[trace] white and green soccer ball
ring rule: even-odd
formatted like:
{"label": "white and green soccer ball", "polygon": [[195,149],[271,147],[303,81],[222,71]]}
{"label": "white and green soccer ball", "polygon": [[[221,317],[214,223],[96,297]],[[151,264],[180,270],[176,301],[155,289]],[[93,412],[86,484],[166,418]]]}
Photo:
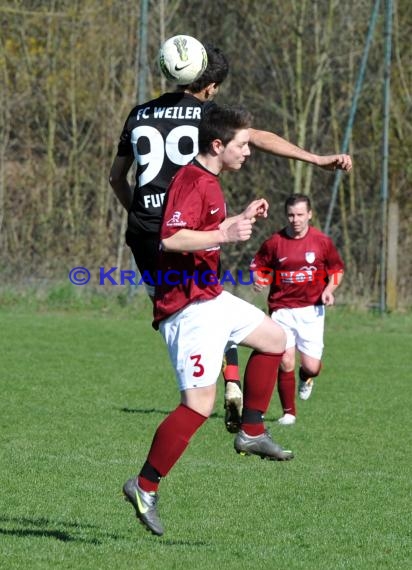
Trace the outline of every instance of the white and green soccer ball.
{"label": "white and green soccer ball", "polygon": [[186,85],[191,83],[200,77],[206,69],[207,63],[207,53],[202,43],[193,37],[185,35],[177,35],[166,40],[159,50],[159,66],[161,71],[166,78],[171,81],[181,85]]}

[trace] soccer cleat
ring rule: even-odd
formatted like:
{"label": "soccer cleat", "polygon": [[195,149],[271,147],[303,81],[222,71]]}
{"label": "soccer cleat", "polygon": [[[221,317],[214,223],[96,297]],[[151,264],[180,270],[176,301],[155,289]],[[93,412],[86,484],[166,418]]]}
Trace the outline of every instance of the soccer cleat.
{"label": "soccer cleat", "polygon": [[311,394],[313,388],[314,382],[315,381],[311,378],[310,378],[305,381],[301,380],[299,380],[298,393],[300,399],[303,400],[308,400]]}
{"label": "soccer cleat", "polygon": [[278,419],[277,423],[280,425],[287,426],[295,424],[296,420],[296,416],[293,415],[288,413],[285,413],[282,417]]}
{"label": "soccer cleat", "polygon": [[237,384],[230,381],[226,383],[224,399],[225,419],[225,425],[228,432],[233,433],[237,433],[240,428],[241,418],[243,403],[243,395],[241,390]]}
{"label": "soccer cleat", "polygon": [[294,456],[292,451],[283,449],[280,445],[273,441],[270,435],[266,430],[264,434],[256,436],[251,436],[240,430],[234,441],[234,447],[237,453],[243,455],[250,455],[252,454],[260,456],[261,458],[275,461],[284,461],[292,459]]}
{"label": "soccer cleat", "polygon": [[157,493],[143,491],[138,485],[135,479],[130,479],[123,485],[123,492],[125,499],[132,504],[136,512],[136,516],[144,526],[154,534],[159,536],[163,535],[164,530],[157,512],[156,506],[158,499]]}

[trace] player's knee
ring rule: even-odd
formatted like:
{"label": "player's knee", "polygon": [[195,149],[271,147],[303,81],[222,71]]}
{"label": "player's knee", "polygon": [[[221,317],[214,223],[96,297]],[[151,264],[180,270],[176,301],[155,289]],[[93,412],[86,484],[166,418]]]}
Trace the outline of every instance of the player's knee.
{"label": "player's knee", "polygon": [[285,372],[290,372],[294,370],[295,368],[295,358],[292,356],[288,355],[287,351],[283,354],[280,366],[280,368]]}
{"label": "player's knee", "polygon": [[271,351],[269,348],[268,352],[271,352],[279,354],[284,352],[286,348],[286,334],[282,327],[275,322],[271,321],[272,325],[271,328],[270,343]]}
{"label": "player's knee", "polygon": [[286,335],[281,327],[267,316],[265,316],[263,322],[241,343],[252,348],[258,352],[277,354],[283,353],[285,351],[286,343]]}
{"label": "player's knee", "polygon": [[317,365],[316,364],[314,365],[308,366],[306,365],[301,367],[303,371],[308,377],[313,378],[319,376],[321,369],[321,364]]}

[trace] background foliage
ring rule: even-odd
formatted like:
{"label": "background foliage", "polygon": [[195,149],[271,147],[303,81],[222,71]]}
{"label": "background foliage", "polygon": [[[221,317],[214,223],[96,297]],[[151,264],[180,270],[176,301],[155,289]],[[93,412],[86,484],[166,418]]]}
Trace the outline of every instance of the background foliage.
{"label": "background foliage", "polygon": [[[108,184],[108,174],[125,116],[137,100],[139,36],[139,3],[121,0],[0,0],[2,31],[0,39],[0,277],[10,280],[62,279],[73,265],[130,267],[130,256],[123,239],[125,217]],[[146,98],[154,97],[167,87],[156,68],[156,55],[163,38],[183,32],[223,48],[231,64],[231,74],[217,101],[244,104],[254,113],[256,127],[271,130],[305,148],[324,154],[338,152],[343,138],[373,6],[372,0],[289,0],[238,1],[234,3],[172,0],[149,1],[149,74]],[[381,162],[383,107],[384,9],[382,1],[350,144],[354,165],[353,174],[342,178],[331,232],[347,264],[347,277],[341,297],[359,304],[377,303],[381,239]],[[398,201],[401,210],[398,257],[402,272],[398,280],[399,304],[412,304],[412,292],[408,285],[412,276],[411,244],[412,198],[411,132],[412,14],[407,0],[395,0],[393,23],[391,115],[389,172],[391,200]],[[303,164],[256,153],[240,174],[223,176],[230,210],[237,211],[255,194],[267,196],[272,205],[269,222],[260,224],[254,238],[245,246],[228,248],[225,261],[230,268],[245,266],[263,238],[283,224],[283,200],[290,191],[304,191],[313,197],[316,225],[324,226],[330,199],[334,175]]]}

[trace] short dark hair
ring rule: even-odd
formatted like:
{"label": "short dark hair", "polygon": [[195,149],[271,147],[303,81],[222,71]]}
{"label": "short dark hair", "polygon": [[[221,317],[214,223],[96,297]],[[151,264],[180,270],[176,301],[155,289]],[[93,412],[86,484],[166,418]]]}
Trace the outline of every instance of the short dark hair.
{"label": "short dark hair", "polygon": [[200,122],[198,140],[199,148],[199,152],[203,154],[207,153],[213,140],[220,139],[225,146],[234,138],[237,130],[250,128],[252,120],[250,112],[243,108],[239,107],[218,106],[214,105],[204,116]]}
{"label": "short dark hair", "polygon": [[221,50],[208,43],[203,43],[207,53],[208,59],[208,64],[203,74],[195,81],[188,85],[179,85],[180,88],[185,88],[192,93],[198,93],[204,89],[204,88],[213,83],[219,86],[225,80],[229,72],[229,64],[225,56]]}
{"label": "short dark hair", "polygon": [[289,206],[293,206],[298,203],[302,202],[306,203],[308,211],[312,210],[311,203],[309,196],[304,194],[302,194],[296,193],[291,195],[286,199],[285,204],[285,212],[287,215],[288,208]]}

